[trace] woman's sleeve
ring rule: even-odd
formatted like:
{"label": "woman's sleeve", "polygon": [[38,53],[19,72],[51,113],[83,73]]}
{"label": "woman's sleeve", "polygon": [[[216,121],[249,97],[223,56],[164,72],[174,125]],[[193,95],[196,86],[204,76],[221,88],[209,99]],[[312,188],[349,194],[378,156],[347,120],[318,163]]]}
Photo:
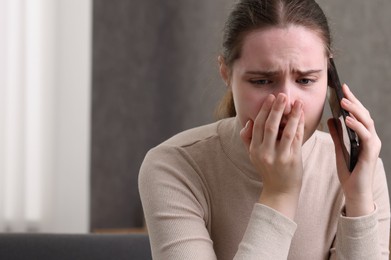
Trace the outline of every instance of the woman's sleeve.
{"label": "woman's sleeve", "polygon": [[287,259],[292,239],[297,227],[296,223],[295,223],[275,210],[264,205],[256,203],[254,207],[247,229],[239,246],[239,249],[234,259],[236,260],[261,259],[285,260]]}
{"label": "woman's sleeve", "polygon": [[161,146],[150,151],[145,158],[140,170],[139,179],[139,190],[150,240],[153,259],[202,259],[209,260],[216,259],[213,247],[213,243],[210,237],[205,223],[208,216],[208,208],[205,195],[205,191],[201,180],[189,162],[184,156],[179,149]]}
{"label": "woman's sleeve", "polygon": [[[185,153],[179,149],[166,147],[160,147],[148,153],[141,167],[139,178],[139,189],[151,244],[153,259],[194,259],[213,260],[217,259],[213,246],[213,242],[207,227],[208,220],[210,213],[207,188],[197,171],[197,167]],[[296,224],[272,209],[259,204],[255,204],[246,232],[236,254],[235,259],[286,259],[293,234],[296,228]]]}
{"label": "woman's sleeve", "polygon": [[331,249],[331,255],[330,259],[350,259],[355,260],[359,259],[372,260],[389,259],[389,245],[390,223],[390,210],[389,197],[386,177],[382,161],[379,159],[376,172],[374,179],[374,189],[375,211],[371,214],[367,216],[352,218],[346,217],[341,214],[338,225],[335,243],[335,247]]}

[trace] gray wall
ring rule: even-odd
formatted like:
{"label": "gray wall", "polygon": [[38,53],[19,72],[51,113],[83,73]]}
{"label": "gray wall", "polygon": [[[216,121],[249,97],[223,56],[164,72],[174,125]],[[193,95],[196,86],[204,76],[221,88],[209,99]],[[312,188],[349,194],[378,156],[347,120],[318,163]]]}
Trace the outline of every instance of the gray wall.
{"label": "gray wall", "polygon": [[[143,221],[137,186],[138,169],[147,150],[179,131],[214,121],[213,112],[219,98],[225,89],[219,77],[216,58],[220,50],[221,30],[226,16],[233,0],[180,0],[150,0],[140,1],[118,0],[94,0],[93,23],[93,83],[91,187],[91,229],[112,228],[127,228],[141,226]],[[377,124],[377,129],[383,141],[382,155],[387,171],[391,173],[391,164],[389,160],[391,153],[391,123],[389,119],[391,96],[389,82],[391,82],[391,36],[390,25],[391,1],[387,0],[361,1],[352,1],[324,0],[320,2],[329,17],[334,34],[337,52],[337,62],[341,78],[348,83],[355,93],[370,110]]]}
{"label": "gray wall", "polygon": [[180,131],[192,127],[214,121],[213,111],[224,87],[218,76],[217,57],[219,46],[220,32],[224,19],[225,0],[213,1],[173,0],[139,1],[117,0],[94,0],[93,20],[93,92],[92,135],[91,188],[91,229],[136,227],[142,225],[142,215],[137,186],[137,178],[140,165],[147,150]]}

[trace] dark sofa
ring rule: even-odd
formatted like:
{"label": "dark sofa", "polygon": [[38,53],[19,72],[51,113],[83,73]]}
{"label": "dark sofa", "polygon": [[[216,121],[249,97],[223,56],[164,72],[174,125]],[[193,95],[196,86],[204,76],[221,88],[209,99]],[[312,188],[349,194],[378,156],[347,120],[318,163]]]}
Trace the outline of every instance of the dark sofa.
{"label": "dark sofa", "polygon": [[152,259],[148,236],[145,234],[38,234],[21,233],[17,234],[0,234],[0,260],[47,260],[51,259],[56,260],[115,260],[146,260]]}

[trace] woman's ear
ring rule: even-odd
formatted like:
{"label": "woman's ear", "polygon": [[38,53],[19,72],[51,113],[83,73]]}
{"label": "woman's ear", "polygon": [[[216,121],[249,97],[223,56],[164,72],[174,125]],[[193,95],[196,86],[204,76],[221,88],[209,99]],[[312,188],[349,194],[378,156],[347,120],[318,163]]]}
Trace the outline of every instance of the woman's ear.
{"label": "woman's ear", "polygon": [[220,55],[218,56],[219,68],[220,74],[227,87],[230,87],[230,77],[229,70],[226,64],[225,63],[224,58]]}

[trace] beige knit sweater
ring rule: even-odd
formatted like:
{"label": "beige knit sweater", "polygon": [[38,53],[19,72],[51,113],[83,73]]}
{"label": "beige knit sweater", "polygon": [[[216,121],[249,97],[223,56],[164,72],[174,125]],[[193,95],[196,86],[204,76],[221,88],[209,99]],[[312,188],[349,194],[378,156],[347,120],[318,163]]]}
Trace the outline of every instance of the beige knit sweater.
{"label": "beige knit sweater", "polygon": [[386,179],[381,159],[378,163],[374,184],[374,193],[376,209],[371,215],[357,218],[349,218],[342,216],[344,199],[336,173],[334,146],[328,134],[317,131],[303,146],[304,177],[302,190],[295,219],[292,221],[272,209],[257,203],[263,186],[260,176],[253,167],[239,135],[241,127],[237,118],[229,118],[212,124],[189,130],[179,134],[148,152],[140,170],[139,187],[154,259],[174,260],[179,259],[198,259],[202,260],[219,259],[293,259],[355,259],[388,259],[388,250],[390,222],[390,209]]}

